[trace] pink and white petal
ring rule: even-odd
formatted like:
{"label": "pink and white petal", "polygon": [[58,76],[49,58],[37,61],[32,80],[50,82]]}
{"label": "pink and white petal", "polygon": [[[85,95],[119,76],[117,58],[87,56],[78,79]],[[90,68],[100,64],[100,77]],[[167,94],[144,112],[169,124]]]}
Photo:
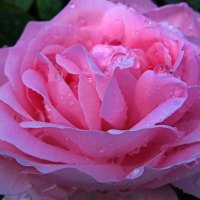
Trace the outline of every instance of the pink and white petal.
{"label": "pink and white petal", "polygon": [[[181,107],[187,98],[187,91],[186,84],[177,78],[164,73],[156,73],[152,71],[145,71],[139,79],[136,86],[135,100],[137,108],[138,108],[140,121],[135,125],[134,125],[132,129],[135,129],[147,126],[151,126],[161,122],[170,116],[177,110]],[[156,99],[153,97],[157,97]],[[142,109],[140,109],[142,105]],[[166,107],[168,108],[166,111]]]}
{"label": "pink and white petal", "polygon": [[102,118],[112,125],[114,129],[119,129],[123,128],[127,119],[127,108],[126,103],[124,99],[124,97],[120,89],[115,76],[113,75],[107,87],[102,104],[100,110],[100,117]]}
{"label": "pink and white petal", "polygon": [[8,55],[9,49],[10,48],[3,47],[5,48],[0,48],[0,59],[1,57],[0,62],[0,86],[2,85],[8,80],[6,76],[5,75],[5,71],[4,73],[5,69],[5,68],[4,66]]}
{"label": "pink and white petal", "polygon": [[159,8],[152,10],[146,13],[147,16],[154,20],[158,22],[168,22],[174,26],[181,29],[181,30],[185,35],[190,36],[196,36],[198,37],[200,33],[200,25],[197,20],[199,18],[198,17],[194,11],[188,5],[184,3],[179,3],[181,4],[169,5],[163,6]]}
{"label": "pink and white petal", "polygon": [[144,13],[146,12],[154,9],[157,8],[156,4],[155,4],[150,0],[143,0],[141,4],[141,0],[108,0],[115,3],[122,3],[131,8],[133,8],[139,12]]}
{"label": "pink and white petal", "polygon": [[172,184],[182,190],[186,193],[190,194],[198,198],[200,198],[200,173],[198,173],[194,175],[181,180],[174,183]]}
{"label": "pink and white petal", "polygon": [[101,103],[99,98],[94,88],[91,84],[92,79],[91,81],[89,78],[89,80],[83,76],[79,76],[78,94],[79,102],[82,108],[85,118],[87,125],[89,129],[100,130],[101,128],[101,118],[99,117],[100,107]]}

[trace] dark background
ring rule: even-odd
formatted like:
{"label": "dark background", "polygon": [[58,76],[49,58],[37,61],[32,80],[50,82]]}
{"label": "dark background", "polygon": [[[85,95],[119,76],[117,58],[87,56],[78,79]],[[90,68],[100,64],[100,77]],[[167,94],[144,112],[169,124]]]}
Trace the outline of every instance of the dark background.
{"label": "dark background", "polygon": [[[0,0],[0,25],[1,29],[0,30],[0,46],[9,46],[14,45],[17,40],[21,34],[27,22],[31,20],[49,20],[65,6],[68,2],[68,0]],[[196,10],[200,12],[200,0],[184,0],[186,1],[180,0],[154,0],[159,6],[172,3],[186,2],[192,7]],[[175,191],[180,200],[199,200],[191,195],[184,194],[181,190],[174,188]],[[0,194],[0,200],[3,198]]]}

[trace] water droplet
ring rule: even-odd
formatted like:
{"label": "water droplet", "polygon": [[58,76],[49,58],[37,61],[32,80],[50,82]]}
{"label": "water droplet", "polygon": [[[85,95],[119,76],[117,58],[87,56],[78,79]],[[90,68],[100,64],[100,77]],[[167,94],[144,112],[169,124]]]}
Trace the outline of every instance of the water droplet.
{"label": "water droplet", "polygon": [[116,65],[122,69],[132,67],[134,64],[134,57],[129,55],[127,55],[124,53],[116,53],[111,59],[111,63]]}
{"label": "water droplet", "polygon": [[63,101],[65,97],[62,95],[60,95],[60,100],[62,100]]}
{"label": "water droplet", "polygon": [[72,95],[72,93],[70,92],[68,92],[68,96],[71,97]]}
{"label": "water droplet", "polygon": [[89,83],[92,83],[93,81],[92,77],[88,76],[87,79]]}
{"label": "water droplet", "polygon": [[138,168],[136,168],[129,174],[128,174],[127,178],[131,179],[136,178],[143,172]]}
{"label": "water droplet", "polygon": [[71,3],[70,6],[70,8],[74,9],[76,7],[75,3]]}
{"label": "water droplet", "polygon": [[18,199],[19,200],[32,200],[32,199],[31,195],[27,193],[24,193],[20,195]]}
{"label": "water droplet", "polygon": [[60,73],[56,73],[56,79],[57,81],[61,81],[62,77]]}
{"label": "water droplet", "polygon": [[184,89],[182,88],[178,88],[174,90],[174,95],[175,97],[179,97],[183,96],[184,92]]}
{"label": "water droplet", "polygon": [[157,65],[154,69],[155,74],[165,73],[172,74],[173,74],[173,72],[171,68],[166,64],[159,64],[161,65]]}
{"label": "water droplet", "polygon": [[45,104],[45,109],[47,112],[51,112],[52,111],[50,105],[49,104]]}

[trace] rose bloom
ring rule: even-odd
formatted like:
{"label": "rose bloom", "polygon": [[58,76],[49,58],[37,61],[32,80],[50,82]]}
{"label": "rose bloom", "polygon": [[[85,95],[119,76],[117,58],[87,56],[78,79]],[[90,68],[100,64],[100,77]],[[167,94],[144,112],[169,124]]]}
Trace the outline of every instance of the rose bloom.
{"label": "rose bloom", "polygon": [[200,83],[200,15],[183,3],[164,6],[159,8],[149,0],[115,0],[111,1],[101,0],[72,0],[58,15],[48,22],[29,22],[15,46],[2,48],[0,53],[0,194],[5,194],[7,199],[49,200],[60,199],[78,200],[89,199],[178,200],[169,183],[200,198]]}

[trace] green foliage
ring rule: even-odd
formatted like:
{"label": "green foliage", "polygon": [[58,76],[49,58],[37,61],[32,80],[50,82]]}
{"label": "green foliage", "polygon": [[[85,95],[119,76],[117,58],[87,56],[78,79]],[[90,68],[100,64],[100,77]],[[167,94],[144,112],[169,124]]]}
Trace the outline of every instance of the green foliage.
{"label": "green foliage", "polygon": [[20,35],[23,30],[26,23],[32,19],[30,15],[29,14],[18,7],[12,4],[6,3],[2,3],[1,1],[0,6],[0,28],[1,26],[0,35],[0,44],[1,46],[6,45],[11,45],[15,43],[17,39]]}
{"label": "green foliage", "polygon": [[61,0],[36,0],[38,16],[42,19],[46,20],[51,18],[57,13],[58,13],[61,8],[62,8],[63,4]]}
{"label": "green foliage", "polygon": [[33,0],[3,0],[3,2],[12,4],[20,8],[25,11],[27,11],[30,7],[33,2]]}

